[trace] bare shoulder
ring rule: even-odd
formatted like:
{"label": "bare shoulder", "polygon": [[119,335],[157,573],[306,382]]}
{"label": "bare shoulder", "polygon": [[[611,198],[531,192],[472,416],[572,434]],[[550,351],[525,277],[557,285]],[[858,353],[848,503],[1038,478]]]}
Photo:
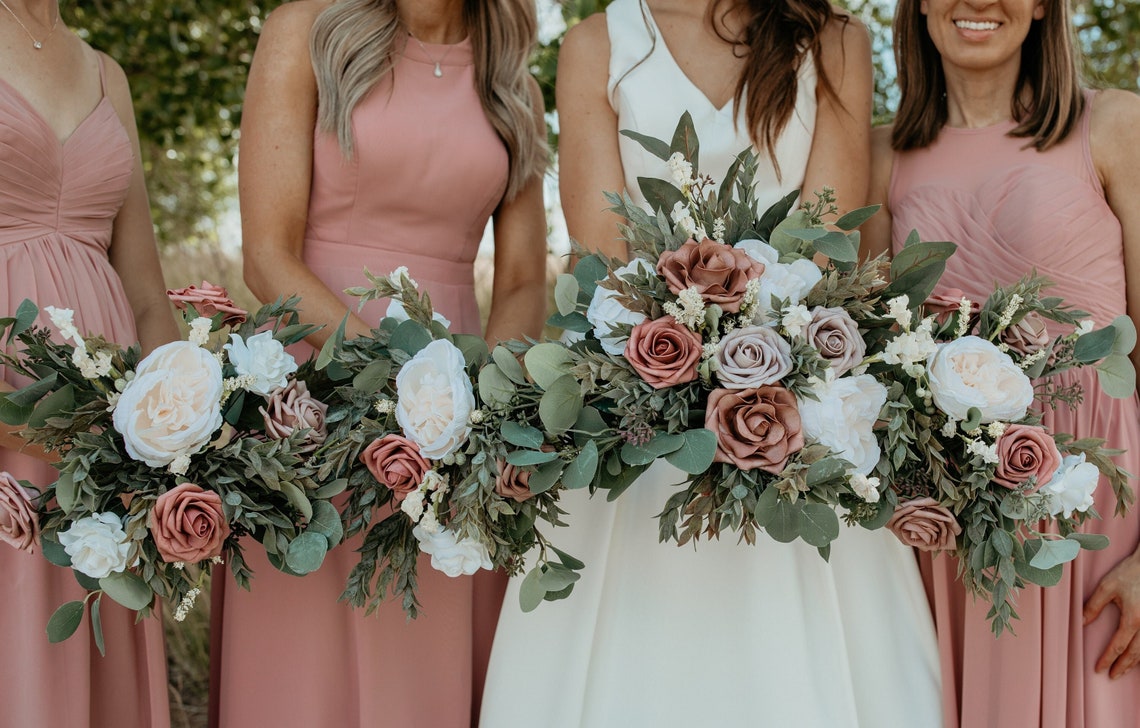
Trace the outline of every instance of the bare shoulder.
{"label": "bare shoulder", "polygon": [[330,0],[294,0],[285,3],[271,11],[264,24],[260,36],[278,37],[280,36],[293,37],[299,36],[307,41],[309,33],[315,20],[322,12],[333,4]]}
{"label": "bare shoulder", "polygon": [[556,92],[563,103],[579,103],[586,98],[600,98],[606,88],[609,72],[610,44],[605,14],[599,13],[590,16],[572,27],[567,33],[562,43],[558,59],[558,73],[556,81]]}
{"label": "bare shoulder", "polygon": [[568,30],[562,42],[559,61],[568,60],[582,62],[593,57],[600,56],[607,59],[609,55],[609,36],[605,13],[596,13],[586,18]]}
{"label": "bare shoulder", "polygon": [[865,24],[857,17],[846,10],[838,7],[833,7],[833,16],[824,26],[820,34],[820,40],[825,54],[847,54],[854,50],[861,52],[864,48],[870,53],[870,34]]}
{"label": "bare shoulder", "polygon": [[1128,91],[1117,89],[1107,89],[1097,93],[1092,104],[1090,122],[1090,144],[1095,164],[1102,177],[1109,177],[1118,165],[1134,166],[1140,158],[1140,96]]}
{"label": "bare shoulder", "polygon": [[872,128],[871,133],[871,157],[872,195],[881,199],[872,199],[872,202],[885,203],[890,179],[893,169],[894,151],[892,147],[892,137],[893,125],[885,125]]}

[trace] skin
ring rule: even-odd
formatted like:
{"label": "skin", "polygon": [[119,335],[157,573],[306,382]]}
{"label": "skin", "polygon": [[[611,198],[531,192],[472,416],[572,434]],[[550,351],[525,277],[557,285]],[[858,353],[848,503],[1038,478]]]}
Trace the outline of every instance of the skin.
{"label": "skin", "polygon": [[[930,33],[941,53],[947,80],[948,126],[974,129],[1010,119],[1010,98],[1015,94],[1021,47],[1029,28],[1029,19],[1041,16],[1040,4],[1032,0],[928,0],[923,3]],[[1140,145],[1136,130],[1140,125],[1140,98],[1121,90],[1105,90],[1096,95],[1091,111],[1090,142],[1094,164],[1110,207],[1122,225],[1126,280],[1127,315],[1140,322],[1140,211],[1134,203],[1140,193]],[[1100,582],[1084,605],[1084,623],[1113,618],[1114,610],[1105,608],[1114,604],[1119,615],[1117,630],[1095,664],[1095,670],[1118,679],[1140,663],[1140,547],[1114,567]],[[879,128],[873,132],[872,201],[887,201],[893,156],[890,146],[890,128]],[[891,235],[890,210],[885,209],[863,228],[871,256],[889,250]],[[952,19],[997,19],[1002,25],[991,33],[958,33]],[[1140,351],[1132,351],[1132,359],[1140,371]]]}
{"label": "skin", "polygon": [[[250,72],[243,114],[239,178],[245,281],[260,300],[272,300],[282,294],[300,294],[304,302],[302,320],[325,326],[307,340],[319,348],[350,310],[303,262],[304,237],[311,186],[313,139],[317,108],[317,86],[311,65],[308,44],[313,21],[329,2],[301,0],[281,6],[269,16],[262,32]],[[523,335],[538,336],[544,320],[545,288],[546,229],[541,176],[534,177],[513,200],[503,201],[494,213],[495,269],[491,310],[485,336],[490,343]],[[467,35],[462,18],[462,0],[409,0],[396,2],[401,18],[415,37],[426,43],[457,43]],[[369,335],[371,327],[352,311],[346,327],[346,337]],[[532,81],[535,127],[545,133],[539,89]]]}
{"label": "skin", "polygon": [[[610,48],[605,16],[600,14],[585,19],[568,32],[560,52],[556,94],[560,117],[560,184],[562,205],[570,235],[588,249],[625,260],[629,256],[624,243],[616,236],[620,217],[606,211],[602,190],[623,190],[624,179],[618,147],[618,121],[606,95]],[[869,136],[872,78],[869,38],[864,27],[852,17],[847,24],[829,23],[822,33],[822,66],[827,70],[841,103],[818,93],[819,111],[803,188],[811,191],[829,185],[835,188],[841,212],[862,206],[868,192],[870,151]],[[735,56],[731,45],[719,39],[708,17],[709,0],[651,0],[648,4],[668,48],[686,75],[718,109],[731,99],[744,62]],[[729,35],[739,31],[737,18],[727,17]]]}
{"label": "skin", "polygon": [[[35,51],[27,34],[14,22],[0,22],[0,76],[32,105],[53,130],[62,145],[100,102],[105,92],[129,136],[135,160],[133,174],[125,202],[114,219],[109,261],[120,277],[133,314],[144,353],[180,337],[168,303],[154,236],[129,85],[121,67],[108,57],[92,49],[60,22],[54,32],[48,33],[59,11],[55,0],[6,0],[8,5],[44,47]],[[19,439],[17,428],[0,425],[0,447],[22,450],[26,454],[50,461],[55,458]],[[104,65],[106,85],[102,89],[99,77],[99,55]],[[11,390],[11,386],[0,381],[0,391]]]}

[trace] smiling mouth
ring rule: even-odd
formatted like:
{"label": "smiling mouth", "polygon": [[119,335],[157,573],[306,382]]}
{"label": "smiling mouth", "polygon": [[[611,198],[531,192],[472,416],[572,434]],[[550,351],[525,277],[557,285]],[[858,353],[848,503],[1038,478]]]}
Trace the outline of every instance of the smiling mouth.
{"label": "smiling mouth", "polygon": [[960,20],[955,20],[954,24],[957,28],[976,31],[987,31],[999,29],[1000,23],[993,21],[982,21]]}

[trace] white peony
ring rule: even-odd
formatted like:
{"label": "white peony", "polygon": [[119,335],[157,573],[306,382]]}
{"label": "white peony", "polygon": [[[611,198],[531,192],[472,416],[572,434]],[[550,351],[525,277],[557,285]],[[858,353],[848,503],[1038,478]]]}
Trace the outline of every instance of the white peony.
{"label": "white peony", "polygon": [[1086,462],[1084,453],[1065,456],[1061,465],[1048,483],[1040,487],[1039,492],[1048,496],[1048,504],[1051,514],[1055,516],[1059,514],[1068,519],[1075,511],[1086,512],[1094,503],[1093,494],[1099,482],[1100,471],[1094,464]]}
{"label": "white peony", "polygon": [[419,543],[421,551],[431,555],[431,566],[451,577],[474,574],[480,569],[492,569],[493,565],[486,547],[479,541],[468,538],[458,541],[454,532],[447,528],[431,534],[418,526],[413,529],[413,534]]}
{"label": "white peony", "polygon": [[938,344],[936,350],[926,361],[934,404],[946,414],[958,420],[967,420],[970,407],[981,410],[983,424],[996,420],[1017,421],[1023,418],[1034,397],[1032,382],[1006,353],[1001,352],[994,344],[976,336],[966,336],[947,343]]}
{"label": "white peony", "polygon": [[213,434],[222,426],[221,401],[223,390],[222,367],[212,353],[189,342],[180,341],[166,344],[156,349],[140,363],[134,377],[125,386],[115,407],[112,420],[115,430],[122,434],[128,455],[153,467],[161,467],[169,464],[181,455],[189,456],[197,452],[212,440]]}
{"label": "white peony", "polygon": [[105,512],[82,518],[74,522],[69,529],[58,534],[60,543],[71,558],[73,568],[94,579],[101,579],[115,572],[123,572],[126,568],[130,545],[119,516],[113,513]]}
{"label": "white peony", "polygon": [[867,476],[873,471],[880,458],[881,451],[873,427],[887,398],[887,389],[869,374],[852,377],[845,377],[817,383],[811,390],[819,399],[798,398],[803,433],[808,439],[827,446],[836,454],[852,464],[854,473]]}
{"label": "white peony", "polygon": [[[391,299],[385,314],[385,318],[392,318],[402,322],[410,319],[404,306],[399,300]],[[433,320],[439,322],[445,327],[450,328],[451,321],[438,312],[433,312]]]}
{"label": "white peony", "polygon": [[396,379],[397,399],[396,416],[405,436],[417,444],[423,457],[440,460],[455,452],[465,441],[470,432],[469,417],[475,406],[471,382],[466,373],[463,354],[447,340],[436,340],[427,345],[401,368]]}
{"label": "white peony", "polygon": [[[586,313],[587,318],[594,328],[594,335],[599,340],[604,351],[613,356],[622,356],[628,336],[611,333],[613,324],[628,324],[632,327],[648,319],[644,314],[631,311],[617,301],[617,292],[599,285],[595,290]],[[620,278],[630,275],[655,275],[655,271],[648,261],[636,257],[633,261],[615,270],[614,274]]]}
{"label": "white peony", "polygon": [[851,484],[853,492],[864,501],[868,503],[877,503],[880,499],[880,494],[879,489],[881,482],[878,477],[869,477],[862,474],[856,473],[851,476]]}
{"label": "white peony", "polygon": [[752,258],[765,264],[765,270],[760,278],[759,305],[754,321],[758,324],[765,323],[771,310],[772,296],[785,300],[791,305],[799,304],[816,284],[822,279],[822,273],[817,265],[809,259],[798,259],[790,263],[780,263],[778,250],[759,240],[751,239],[738,242],[734,247],[743,250]]}
{"label": "white peony", "polygon": [[297,370],[297,364],[294,358],[286,352],[283,345],[274,338],[271,331],[263,331],[244,340],[238,334],[230,334],[231,342],[225,345],[230,361],[239,375],[250,377],[252,381],[246,388],[254,393],[266,396],[275,389],[288,386],[288,375]]}

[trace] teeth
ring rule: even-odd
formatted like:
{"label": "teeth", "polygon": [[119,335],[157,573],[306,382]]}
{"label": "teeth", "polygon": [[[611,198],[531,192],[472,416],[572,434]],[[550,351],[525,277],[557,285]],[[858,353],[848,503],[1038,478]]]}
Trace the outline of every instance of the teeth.
{"label": "teeth", "polygon": [[990,21],[986,22],[963,20],[958,20],[953,23],[959,28],[978,31],[995,30],[999,27],[999,23]]}

